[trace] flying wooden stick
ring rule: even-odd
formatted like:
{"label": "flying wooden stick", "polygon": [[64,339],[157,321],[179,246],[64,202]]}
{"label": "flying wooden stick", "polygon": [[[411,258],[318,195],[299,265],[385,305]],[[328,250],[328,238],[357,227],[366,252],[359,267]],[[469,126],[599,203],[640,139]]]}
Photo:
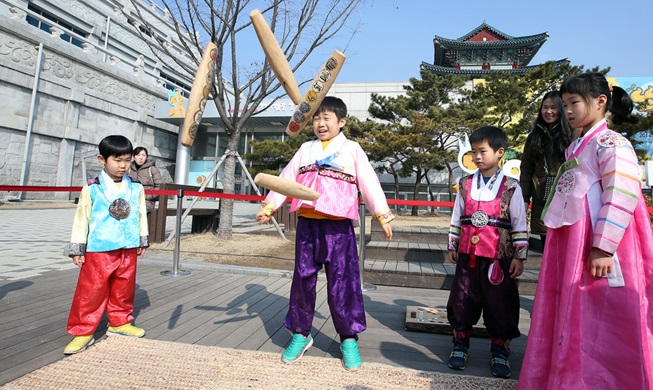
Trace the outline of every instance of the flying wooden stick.
{"label": "flying wooden stick", "polygon": [[259,10],[255,9],[249,14],[261,45],[272,68],[277,78],[292,101],[298,106],[301,101],[301,94],[292,71],[286,58],[282,50],[273,33]]}
{"label": "flying wooden stick", "polygon": [[254,179],[256,184],[281,194],[292,198],[312,201],[317,200],[321,194],[305,186],[294,181],[281,178],[277,176],[262,173],[258,173]]}
{"label": "flying wooden stick", "polygon": [[206,47],[197,70],[188,100],[188,103],[183,125],[181,142],[184,146],[188,147],[192,146],[205,106],[210,94],[214,79],[215,71],[215,63],[217,55],[217,47],[214,43],[209,42]]}
{"label": "flying wooden stick", "polygon": [[322,102],[342,67],[346,57],[341,51],[335,50],[327,60],[322,67],[309,86],[309,88],[304,97],[305,99],[296,109],[286,129],[286,133],[292,137],[296,137],[311,118]]}

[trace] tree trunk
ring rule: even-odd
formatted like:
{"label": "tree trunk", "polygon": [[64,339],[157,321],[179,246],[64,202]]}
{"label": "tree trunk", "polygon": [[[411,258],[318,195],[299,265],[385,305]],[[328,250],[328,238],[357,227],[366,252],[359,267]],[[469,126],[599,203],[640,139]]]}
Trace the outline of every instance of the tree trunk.
{"label": "tree trunk", "polygon": [[[397,172],[394,168],[394,165],[391,170],[393,175],[394,183],[395,199],[399,199],[399,180]],[[399,211],[400,207],[398,204],[395,204],[395,213],[399,215]]]}
{"label": "tree trunk", "polygon": [[[418,167],[417,171],[416,178],[415,186],[414,184],[413,200],[418,200],[419,198],[419,192],[421,188],[422,173],[422,169]],[[417,216],[418,214],[418,206],[412,206],[411,211],[411,216]]]}
{"label": "tree trunk", "polygon": [[447,169],[448,173],[448,186],[449,200],[453,202],[453,189],[452,191],[453,185],[453,170],[452,165],[447,162],[445,165]]}
{"label": "tree trunk", "polygon": [[[235,194],[235,171],[238,160],[236,156],[238,150],[238,146],[240,138],[240,131],[238,130],[230,134],[226,152],[227,156],[224,162],[223,191],[226,194]],[[219,226],[217,232],[218,237],[225,239],[232,239],[233,213],[234,199],[222,199],[220,207],[220,217]]]}
{"label": "tree trunk", "polygon": [[[434,201],[434,195],[432,190],[432,186],[430,182],[430,180],[428,176],[428,170],[426,170],[425,174],[425,178],[427,185],[427,191],[429,195],[427,200]],[[435,212],[436,208],[435,206],[431,206],[427,209],[432,213]]]}

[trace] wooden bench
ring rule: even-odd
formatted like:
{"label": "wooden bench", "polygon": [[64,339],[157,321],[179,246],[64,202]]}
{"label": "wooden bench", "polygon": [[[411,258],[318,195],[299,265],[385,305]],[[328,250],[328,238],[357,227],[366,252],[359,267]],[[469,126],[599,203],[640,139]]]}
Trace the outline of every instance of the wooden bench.
{"label": "wooden bench", "polygon": [[[155,243],[164,242],[166,238],[166,220],[168,216],[175,216],[177,213],[177,208],[168,207],[168,198],[174,195],[159,195],[159,199],[156,207],[148,216],[149,238],[151,243]],[[214,231],[218,229],[220,208],[200,208],[196,203],[188,214],[192,217],[191,233],[203,233],[207,231]],[[184,185],[179,185],[172,183],[163,183],[160,188],[162,190],[175,190],[182,189],[185,191],[199,191],[201,187]],[[202,192],[211,193],[222,193],[222,190],[207,188]],[[182,208],[183,214],[186,208]]]}
{"label": "wooden bench", "polygon": [[290,203],[285,202],[282,206],[278,208],[274,216],[276,217],[277,223],[284,226],[284,231],[288,232],[292,232],[296,231],[297,223],[297,217],[296,212],[291,213],[289,212],[290,208]]}

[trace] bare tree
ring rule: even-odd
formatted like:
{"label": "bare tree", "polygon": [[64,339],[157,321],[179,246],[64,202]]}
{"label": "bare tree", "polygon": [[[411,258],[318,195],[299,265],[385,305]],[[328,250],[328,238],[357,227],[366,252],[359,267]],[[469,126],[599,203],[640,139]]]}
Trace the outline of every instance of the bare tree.
{"label": "bare tree", "polygon": [[[293,71],[297,72],[306,62],[312,52],[334,38],[348,26],[348,21],[362,0],[262,0],[258,1],[244,0],[158,0],[176,28],[177,38],[185,50],[184,56],[173,52],[165,37],[158,37],[156,31],[143,16],[138,5],[139,0],[130,0],[140,20],[142,38],[147,42],[155,56],[163,63],[172,59],[180,70],[194,76],[207,41],[217,44],[216,76],[212,90],[212,97],[223,123],[228,139],[227,151],[237,151],[241,130],[246,121],[256,112],[260,112],[270,106],[274,100],[262,108],[264,99],[274,94],[279,95],[281,85],[275,77],[260,47],[251,47],[252,40],[244,40],[249,30],[254,31],[248,14],[257,7],[268,22],[287,58]],[[221,207],[221,215],[218,233],[220,237],[229,239],[232,235],[233,200],[223,199]],[[224,163],[223,191],[228,194],[234,194],[237,157],[228,155]],[[253,51],[260,52],[260,58],[250,63],[243,63],[243,58],[251,55]],[[309,79],[297,81],[304,84]],[[352,37],[356,28],[350,31]]]}

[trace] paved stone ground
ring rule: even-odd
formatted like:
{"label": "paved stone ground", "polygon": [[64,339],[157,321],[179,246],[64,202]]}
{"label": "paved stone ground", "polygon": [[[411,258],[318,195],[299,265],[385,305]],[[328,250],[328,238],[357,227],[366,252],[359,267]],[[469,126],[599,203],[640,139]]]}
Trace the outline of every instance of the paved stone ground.
{"label": "paved stone ground", "polygon": [[[45,205],[26,208],[0,208],[0,280],[19,280],[43,274],[50,271],[71,269],[76,267],[68,257],[64,255],[65,246],[69,243],[75,208],[71,207],[49,208]],[[235,228],[234,232],[245,232],[261,228],[246,223],[253,220],[258,208],[258,204],[242,203],[234,206],[234,225],[245,225],[241,228]],[[191,226],[191,218],[187,218],[182,225],[182,233],[189,233]],[[168,217],[167,226],[169,230],[175,226],[175,217]],[[146,252],[145,260],[150,258]]]}
{"label": "paved stone ground", "polygon": [[0,209],[0,280],[19,280],[43,274],[50,271],[71,269],[76,267],[71,261],[69,257],[64,256],[64,247],[69,242],[72,223],[75,208],[62,208],[60,209]]}

